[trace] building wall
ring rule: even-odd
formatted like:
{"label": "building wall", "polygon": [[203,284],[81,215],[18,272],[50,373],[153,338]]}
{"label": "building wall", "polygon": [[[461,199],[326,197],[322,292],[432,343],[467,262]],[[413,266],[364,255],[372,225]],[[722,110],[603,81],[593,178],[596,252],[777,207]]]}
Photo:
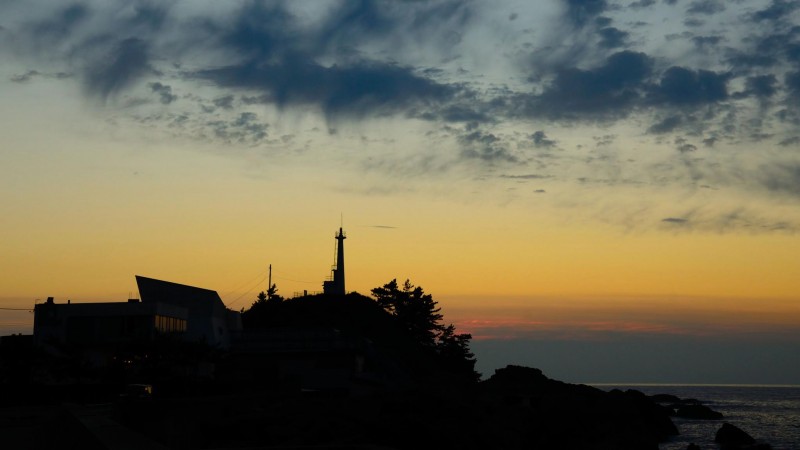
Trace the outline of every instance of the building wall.
{"label": "building wall", "polygon": [[34,340],[37,345],[45,345],[51,341],[75,345],[112,344],[153,339],[156,333],[172,330],[159,329],[157,317],[168,318],[166,322],[178,325],[182,322],[186,323],[188,310],[168,304],[145,304],[137,302],[119,303],[108,303],[58,304],[49,300],[47,303],[36,305],[34,311]]}

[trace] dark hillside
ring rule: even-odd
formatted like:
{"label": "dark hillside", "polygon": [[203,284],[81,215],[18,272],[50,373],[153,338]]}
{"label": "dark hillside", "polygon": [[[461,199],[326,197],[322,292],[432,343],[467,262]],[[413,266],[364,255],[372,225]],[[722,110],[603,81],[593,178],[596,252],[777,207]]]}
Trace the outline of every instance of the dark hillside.
{"label": "dark hillside", "polygon": [[[357,293],[350,293],[344,296],[316,295],[299,297],[286,300],[257,302],[248,310],[243,312],[243,324],[245,333],[271,329],[336,330],[342,337],[368,340],[383,360],[390,360],[415,380],[429,382],[435,378],[453,382],[465,378],[456,373],[464,369],[452,363],[452,358],[442,354],[436,349],[417,341],[396,317],[389,313],[374,300]],[[471,374],[472,364],[467,368]]]}

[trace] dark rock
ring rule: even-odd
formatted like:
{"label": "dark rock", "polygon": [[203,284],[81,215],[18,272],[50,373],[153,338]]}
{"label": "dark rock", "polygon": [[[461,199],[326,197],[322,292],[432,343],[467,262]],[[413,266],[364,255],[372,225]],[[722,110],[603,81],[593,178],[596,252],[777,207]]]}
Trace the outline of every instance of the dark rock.
{"label": "dark rock", "polygon": [[706,406],[697,404],[682,405],[677,409],[676,414],[679,417],[690,419],[703,420],[718,420],[724,418],[723,414],[713,410]]}
{"label": "dark rock", "polygon": [[722,427],[716,432],[714,441],[724,446],[735,446],[750,445],[755,443],[755,439],[749,435],[749,434],[737,427],[728,423],[723,423]]}
{"label": "dark rock", "polygon": [[674,395],[668,394],[656,394],[650,396],[650,399],[658,403],[670,403],[677,404],[682,403],[680,398]]}
{"label": "dark rock", "polygon": [[634,390],[605,392],[589,386],[568,384],[547,378],[537,369],[514,366],[509,366],[496,371],[495,375],[481,384],[486,402],[491,405],[492,429],[504,429],[506,436],[520,436],[519,441],[494,447],[514,448],[637,449],[658,449],[658,442],[678,433],[666,410],[642,393]]}

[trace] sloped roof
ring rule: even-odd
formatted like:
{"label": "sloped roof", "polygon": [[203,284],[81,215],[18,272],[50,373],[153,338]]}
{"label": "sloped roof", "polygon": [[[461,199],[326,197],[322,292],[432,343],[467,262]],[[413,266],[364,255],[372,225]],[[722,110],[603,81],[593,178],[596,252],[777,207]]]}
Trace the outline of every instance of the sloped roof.
{"label": "sloped roof", "polygon": [[190,315],[201,314],[209,316],[225,312],[226,308],[216,291],[136,275],[136,279],[142,303],[166,303],[188,308]]}

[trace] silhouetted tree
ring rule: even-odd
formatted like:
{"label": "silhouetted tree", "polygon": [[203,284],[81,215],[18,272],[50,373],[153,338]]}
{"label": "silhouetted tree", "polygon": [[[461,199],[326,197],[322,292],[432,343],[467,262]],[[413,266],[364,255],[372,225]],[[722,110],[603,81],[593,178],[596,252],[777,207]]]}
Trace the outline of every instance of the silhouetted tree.
{"label": "silhouetted tree", "polygon": [[469,348],[469,342],[472,336],[467,333],[457,334],[452,324],[446,326],[441,323],[443,317],[436,301],[419,286],[415,286],[407,279],[401,288],[394,279],[388,283],[371,291],[378,304],[395,317],[418,344],[433,351],[437,356],[437,360],[445,370],[464,375],[472,380],[477,380],[480,376],[474,371],[475,359]]}
{"label": "silhouetted tree", "polygon": [[263,304],[267,302],[268,296],[266,292],[262,291],[257,295],[257,298],[253,304],[253,306],[257,305],[258,304]]}
{"label": "silhouetted tree", "polygon": [[268,303],[274,303],[281,302],[285,299],[283,297],[277,294],[278,290],[276,284],[273,283],[267,291],[262,291],[258,294],[256,299],[252,305],[252,307],[256,307],[258,305],[264,305]]}
{"label": "silhouetted tree", "polygon": [[372,293],[379,305],[383,307],[386,311],[395,316],[410,333],[417,342],[426,347],[435,347],[438,335],[443,331],[443,327],[440,323],[442,316],[440,310],[430,294],[425,294],[421,287],[412,285],[409,280],[405,281],[401,289],[398,285],[397,280],[393,280],[381,287],[372,289]]}
{"label": "silhouetted tree", "polygon": [[278,288],[277,290],[277,286],[274,282],[268,289],[266,292],[266,299],[269,301],[275,301],[279,302],[284,300],[285,299],[281,296],[277,294]]}

